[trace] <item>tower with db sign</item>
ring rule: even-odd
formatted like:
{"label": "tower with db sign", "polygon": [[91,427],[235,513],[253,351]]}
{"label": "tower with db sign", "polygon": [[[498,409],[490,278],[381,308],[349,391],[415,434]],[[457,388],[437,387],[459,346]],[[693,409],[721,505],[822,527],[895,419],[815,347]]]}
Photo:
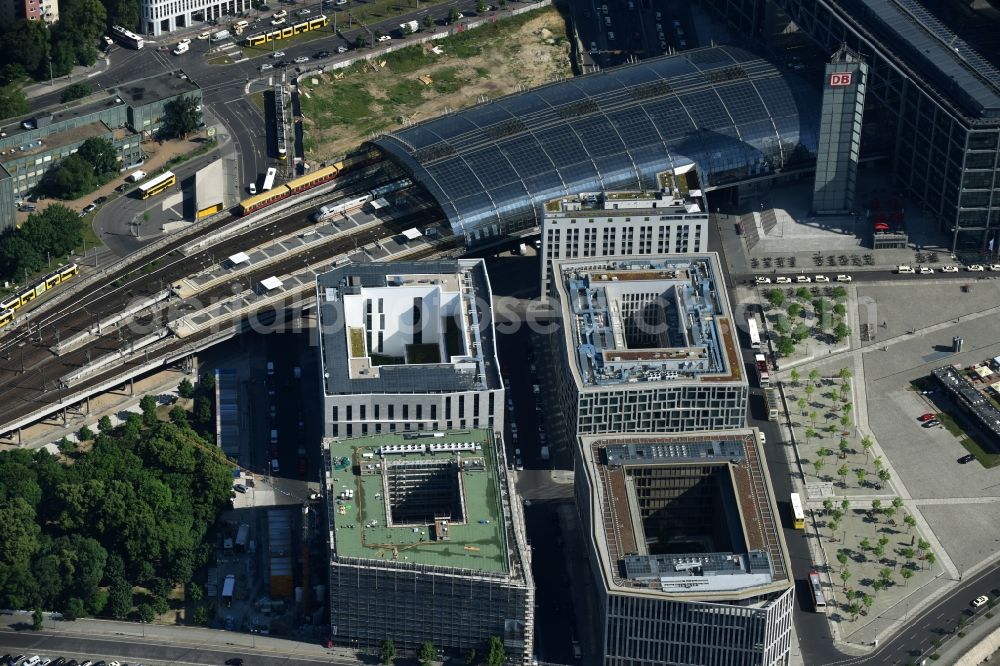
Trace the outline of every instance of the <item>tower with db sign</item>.
{"label": "tower with db sign", "polygon": [[854,207],[856,185],[867,74],[867,65],[858,54],[845,46],[837,51],[826,66],[818,140],[817,163],[814,186],[813,211],[817,214],[843,214],[851,212]]}

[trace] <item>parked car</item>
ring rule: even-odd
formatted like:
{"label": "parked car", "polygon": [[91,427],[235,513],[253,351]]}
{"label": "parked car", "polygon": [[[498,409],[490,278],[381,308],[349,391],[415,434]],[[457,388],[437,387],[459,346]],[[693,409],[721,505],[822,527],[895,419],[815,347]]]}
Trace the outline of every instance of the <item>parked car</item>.
{"label": "parked car", "polygon": [[95,203],[91,203],[84,207],[83,211],[81,212],[85,215],[97,209],[97,204]]}
{"label": "parked car", "polygon": [[976,459],[975,455],[971,454],[967,454],[958,459],[959,464],[966,464],[975,460]]}
{"label": "parked car", "polygon": [[95,199],[94,204],[96,205],[100,205],[106,202],[107,201],[107,197],[106,196],[102,196]]}
{"label": "parked car", "polygon": [[959,272],[958,267],[953,265],[945,265],[939,268],[940,272],[945,273],[955,273]]}
{"label": "parked car", "polygon": [[935,414],[931,413],[925,413],[918,417],[918,421],[924,422],[929,421],[936,418]]}
{"label": "parked car", "polygon": [[985,270],[983,266],[978,264],[972,264],[967,267],[967,271],[974,272],[981,272]]}
{"label": "parked car", "polygon": [[337,47],[337,53],[340,54],[346,53],[349,49],[345,46],[342,45]]}
{"label": "parked car", "polygon": [[935,272],[933,268],[928,266],[920,266],[917,271],[921,274],[932,274]]}
{"label": "parked car", "polygon": [[276,59],[282,57],[286,55],[284,51],[273,51],[270,56],[272,59]]}
{"label": "parked car", "polygon": [[843,283],[848,283],[852,282],[852,276],[844,274],[840,274],[836,276],[836,281]]}
{"label": "parked car", "polygon": [[978,609],[985,605],[989,602],[989,598],[985,595],[981,595],[969,603],[973,609]]}
{"label": "parked car", "polygon": [[805,275],[798,275],[800,276],[796,276],[795,281],[797,283],[809,283],[812,281],[810,277]]}
{"label": "parked car", "polygon": [[326,50],[315,53],[313,56],[314,59],[321,59],[326,58],[331,56],[331,52],[329,51],[324,51]]}
{"label": "parked car", "polygon": [[908,265],[898,265],[896,269],[896,274],[914,274],[915,270]]}
{"label": "parked car", "polygon": [[260,65],[259,69],[262,73],[264,71],[273,69],[273,65],[269,63],[265,63]]}
{"label": "parked car", "polygon": [[765,276],[760,276],[756,277],[756,284],[771,284],[771,281],[772,282],[770,278]]}
{"label": "parked car", "polygon": [[921,426],[925,428],[929,428],[937,426],[941,424],[940,420],[934,419],[926,421]]}
{"label": "parked car", "polygon": [[294,62],[299,64],[308,62],[311,59],[307,56],[299,56],[294,59]]}
{"label": "parked car", "polygon": [[814,281],[818,283],[826,283],[830,282],[830,278],[824,275],[818,275],[814,276]]}

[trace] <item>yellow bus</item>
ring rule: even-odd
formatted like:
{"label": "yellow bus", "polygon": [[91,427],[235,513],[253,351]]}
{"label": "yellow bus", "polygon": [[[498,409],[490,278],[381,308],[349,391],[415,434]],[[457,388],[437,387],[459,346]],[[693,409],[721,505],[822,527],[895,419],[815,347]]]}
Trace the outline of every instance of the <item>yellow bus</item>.
{"label": "yellow bus", "polygon": [[176,176],[170,171],[168,171],[140,185],[137,190],[141,198],[144,199],[160,194],[176,184]]}
{"label": "yellow bus", "polygon": [[793,527],[796,529],[805,529],[805,517],[800,497],[798,493],[791,493],[790,497],[793,522]]}

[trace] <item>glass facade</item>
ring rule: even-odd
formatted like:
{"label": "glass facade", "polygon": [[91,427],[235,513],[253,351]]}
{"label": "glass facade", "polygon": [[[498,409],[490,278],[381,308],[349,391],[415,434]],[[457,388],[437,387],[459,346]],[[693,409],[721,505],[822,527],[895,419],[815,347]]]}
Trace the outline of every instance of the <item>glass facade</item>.
{"label": "glass facade", "polygon": [[[862,146],[863,153],[891,153],[895,181],[921,202],[929,215],[938,221],[940,229],[951,234],[952,250],[984,251],[1000,230],[1000,159],[997,148],[1000,137],[1000,74],[961,38],[944,26],[916,0],[876,2],[869,0],[773,0],[801,30],[831,54],[843,45],[859,54],[869,64],[865,114],[866,136],[874,140]],[[765,0],[706,0],[705,5],[743,34],[762,37]]]}
{"label": "glass facade", "polygon": [[655,173],[696,163],[707,190],[815,161],[819,100],[816,92],[760,58],[735,47],[711,47],[645,61],[545,86],[429,121],[375,139],[373,143],[430,191],[443,209],[454,231],[473,241],[540,224],[544,201],[582,191],[656,189]]}

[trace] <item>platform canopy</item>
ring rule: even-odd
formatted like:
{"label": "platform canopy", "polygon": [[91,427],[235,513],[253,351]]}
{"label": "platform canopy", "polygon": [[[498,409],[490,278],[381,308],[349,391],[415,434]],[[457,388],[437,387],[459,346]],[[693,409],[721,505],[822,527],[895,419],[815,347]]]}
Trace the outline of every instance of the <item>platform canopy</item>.
{"label": "platform canopy", "polygon": [[234,266],[249,262],[249,256],[243,252],[239,252],[227,258]]}
{"label": "platform canopy", "polygon": [[403,231],[403,236],[408,240],[414,240],[421,237],[421,232],[416,228],[411,228]]}
{"label": "platform canopy", "polygon": [[267,278],[266,278],[261,281],[262,286],[268,291],[274,290],[279,288],[283,286],[283,282],[276,277],[272,276]]}

